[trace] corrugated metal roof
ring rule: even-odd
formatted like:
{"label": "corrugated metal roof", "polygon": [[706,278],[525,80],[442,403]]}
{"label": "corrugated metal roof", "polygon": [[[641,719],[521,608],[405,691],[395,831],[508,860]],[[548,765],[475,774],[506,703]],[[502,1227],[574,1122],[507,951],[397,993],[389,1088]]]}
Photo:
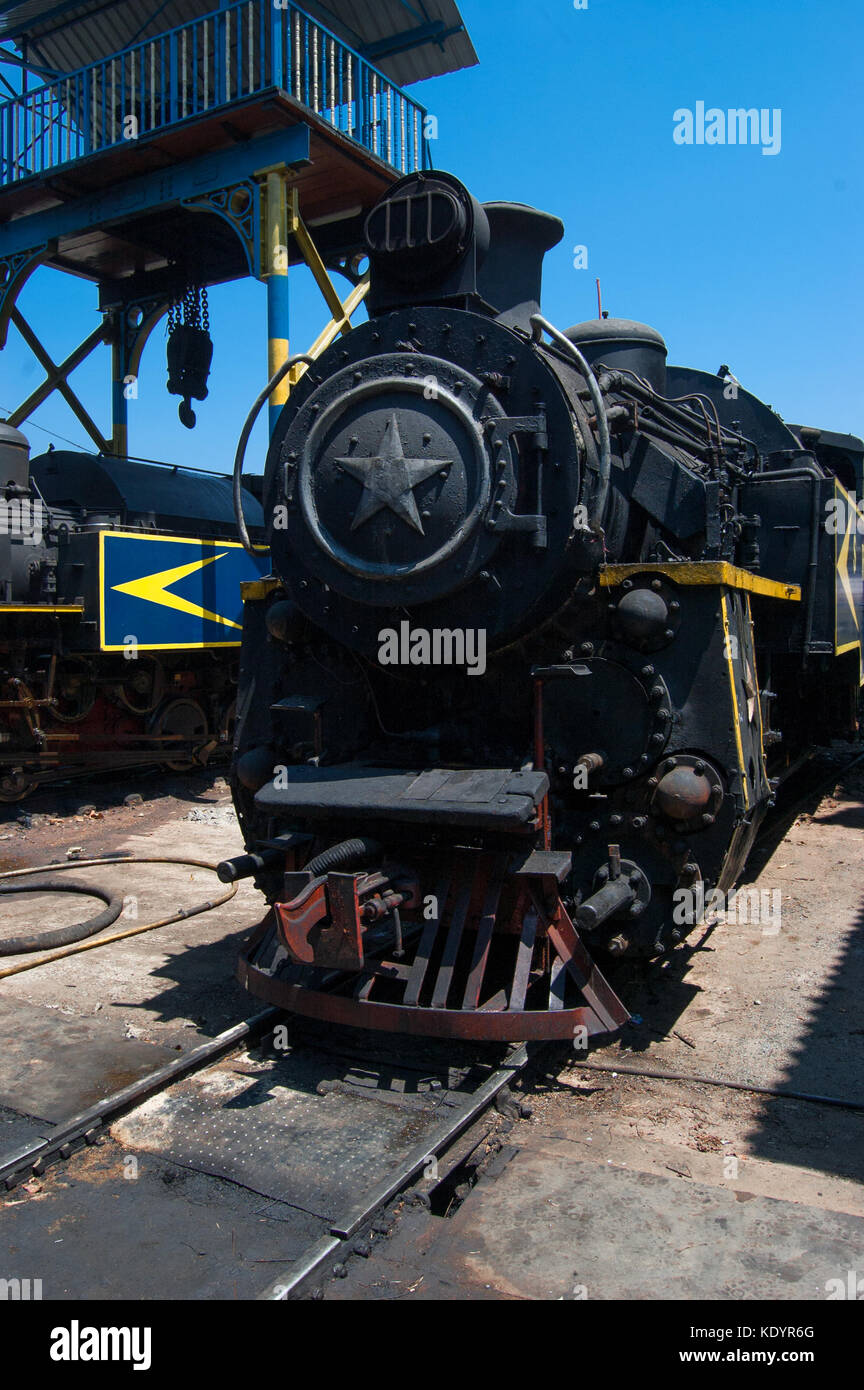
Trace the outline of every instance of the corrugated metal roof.
{"label": "corrugated metal roof", "polygon": [[[149,38],[217,10],[216,0],[149,0],[133,4],[126,0],[21,0],[0,0],[0,40],[14,40],[19,47],[26,41],[43,65],[68,73],[138,41]],[[300,7],[356,50],[370,49],[370,60],[393,81],[401,86],[477,64],[478,59],[455,0],[306,0]],[[259,0],[269,8],[273,0]]]}

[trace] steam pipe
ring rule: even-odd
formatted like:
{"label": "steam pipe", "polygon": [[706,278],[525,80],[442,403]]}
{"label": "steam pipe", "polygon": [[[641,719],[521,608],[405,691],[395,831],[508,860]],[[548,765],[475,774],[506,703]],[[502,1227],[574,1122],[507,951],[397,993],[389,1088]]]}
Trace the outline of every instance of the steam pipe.
{"label": "steam pipe", "polygon": [[562,333],[540,314],[533,314],[530,319],[535,341],[539,341],[544,330],[553,341],[573,358],[586,381],[595,409],[600,445],[600,468],[595,503],[598,522],[602,519],[611,473],[611,442],[605,402],[594,372],[580,350]]}
{"label": "steam pipe", "polygon": [[233,500],[234,514],[241,542],[246,552],[255,556],[257,552],[249,536],[244,517],[242,499],[242,467],[249,437],[262,407],[285,376],[295,365],[302,363],[313,366],[315,359],[308,354],[295,354],[287,359],[276,371],[255,401],[245,421],[238,441],[233,470]]}

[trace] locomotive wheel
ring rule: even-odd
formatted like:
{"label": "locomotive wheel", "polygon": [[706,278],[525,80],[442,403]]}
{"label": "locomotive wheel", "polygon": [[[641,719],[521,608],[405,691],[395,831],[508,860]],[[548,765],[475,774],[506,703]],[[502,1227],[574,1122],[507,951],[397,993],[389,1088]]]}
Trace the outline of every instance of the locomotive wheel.
{"label": "locomotive wheel", "polygon": [[157,659],[150,657],[139,657],[133,665],[133,669],[128,678],[117,687],[118,698],[128,711],[137,715],[151,714],[157,707],[164,694],[165,678],[163,667]]}
{"label": "locomotive wheel", "polygon": [[64,723],[75,723],[83,721],[90,713],[95,703],[97,691],[89,664],[82,658],[66,658],[58,663],[53,690],[55,704],[51,711],[54,718]]}
{"label": "locomotive wheel", "polygon": [[0,803],[10,804],[25,799],[38,785],[37,780],[29,777],[26,773],[18,771],[0,773]]}
{"label": "locomotive wheel", "polygon": [[[205,712],[197,702],[186,697],[170,701],[155,718],[150,731],[158,737],[180,737],[185,742],[202,745],[208,739],[208,721]],[[168,769],[179,772],[187,771],[200,764],[201,760],[195,756],[169,756],[172,745],[167,744],[165,751],[168,755],[161,760]]]}

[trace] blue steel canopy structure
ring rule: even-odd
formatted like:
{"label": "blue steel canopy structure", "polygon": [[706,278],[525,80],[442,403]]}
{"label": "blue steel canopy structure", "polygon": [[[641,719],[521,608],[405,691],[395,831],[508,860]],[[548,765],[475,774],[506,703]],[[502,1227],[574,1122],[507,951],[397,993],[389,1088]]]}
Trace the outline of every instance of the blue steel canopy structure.
{"label": "blue steel canopy structure", "polygon": [[[14,41],[36,67],[64,74],[173,28],[177,28],[219,7],[217,0],[152,0],[134,5],[123,0],[0,0],[0,41]],[[397,84],[404,85],[474,65],[478,59],[455,0],[308,0],[303,9]],[[270,8],[273,0],[262,0]]]}
{"label": "blue steel canopy structure", "polygon": [[[0,104],[0,348],[12,321],[43,366],[47,378],[8,418],[17,426],[55,389],[62,393],[102,452],[126,453],[126,411],[144,342],[166,308],[190,288],[251,274],[267,283],[270,376],[288,353],[288,267],[304,260],[314,273],[332,317],[313,347],[316,354],[347,330],[366,288],[355,266],[364,214],[396,176],[429,166],[425,109],[399,86],[478,61],[454,0],[211,0],[16,0],[0,0],[0,37],[19,48],[23,89]],[[103,323],[62,363],[54,363],[15,305],[27,277],[44,264],[97,282]],[[113,345],[112,436],[104,438],[68,384],[68,375],[100,341]],[[353,286],[344,302],[329,279],[328,268],[343,271]],[[271,398],[271,419],[280,410],[291,384],[287,378]]]}

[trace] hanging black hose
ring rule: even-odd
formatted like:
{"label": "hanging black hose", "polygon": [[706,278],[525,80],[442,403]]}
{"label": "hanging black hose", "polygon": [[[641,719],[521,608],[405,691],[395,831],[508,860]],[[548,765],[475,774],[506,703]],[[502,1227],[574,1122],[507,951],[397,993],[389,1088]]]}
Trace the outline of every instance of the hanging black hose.
{"label": "hanging black hose", "polygon": [[18,893],[51,893],[70,892],[100,899],[108,905],[102,912],[82,922],[50,930],[8,938],[0,938],[0,956],[23,954],[68,945],[82,940],[111,925],[120,915],[123,905],[123,897],[109,893],[104,889],[95,885],[53,880],[44,880],[34,883],[0,883],[0,895],[10,895]]}
{"label": "hanging black hose", "polygon": [[357,837],[336,844],[323,851],[304,866],[304,870],[318,876],[336,869],[346,867],[353,862],[367,860],[380,851],[380,844],[373,839],[366,837]]}

